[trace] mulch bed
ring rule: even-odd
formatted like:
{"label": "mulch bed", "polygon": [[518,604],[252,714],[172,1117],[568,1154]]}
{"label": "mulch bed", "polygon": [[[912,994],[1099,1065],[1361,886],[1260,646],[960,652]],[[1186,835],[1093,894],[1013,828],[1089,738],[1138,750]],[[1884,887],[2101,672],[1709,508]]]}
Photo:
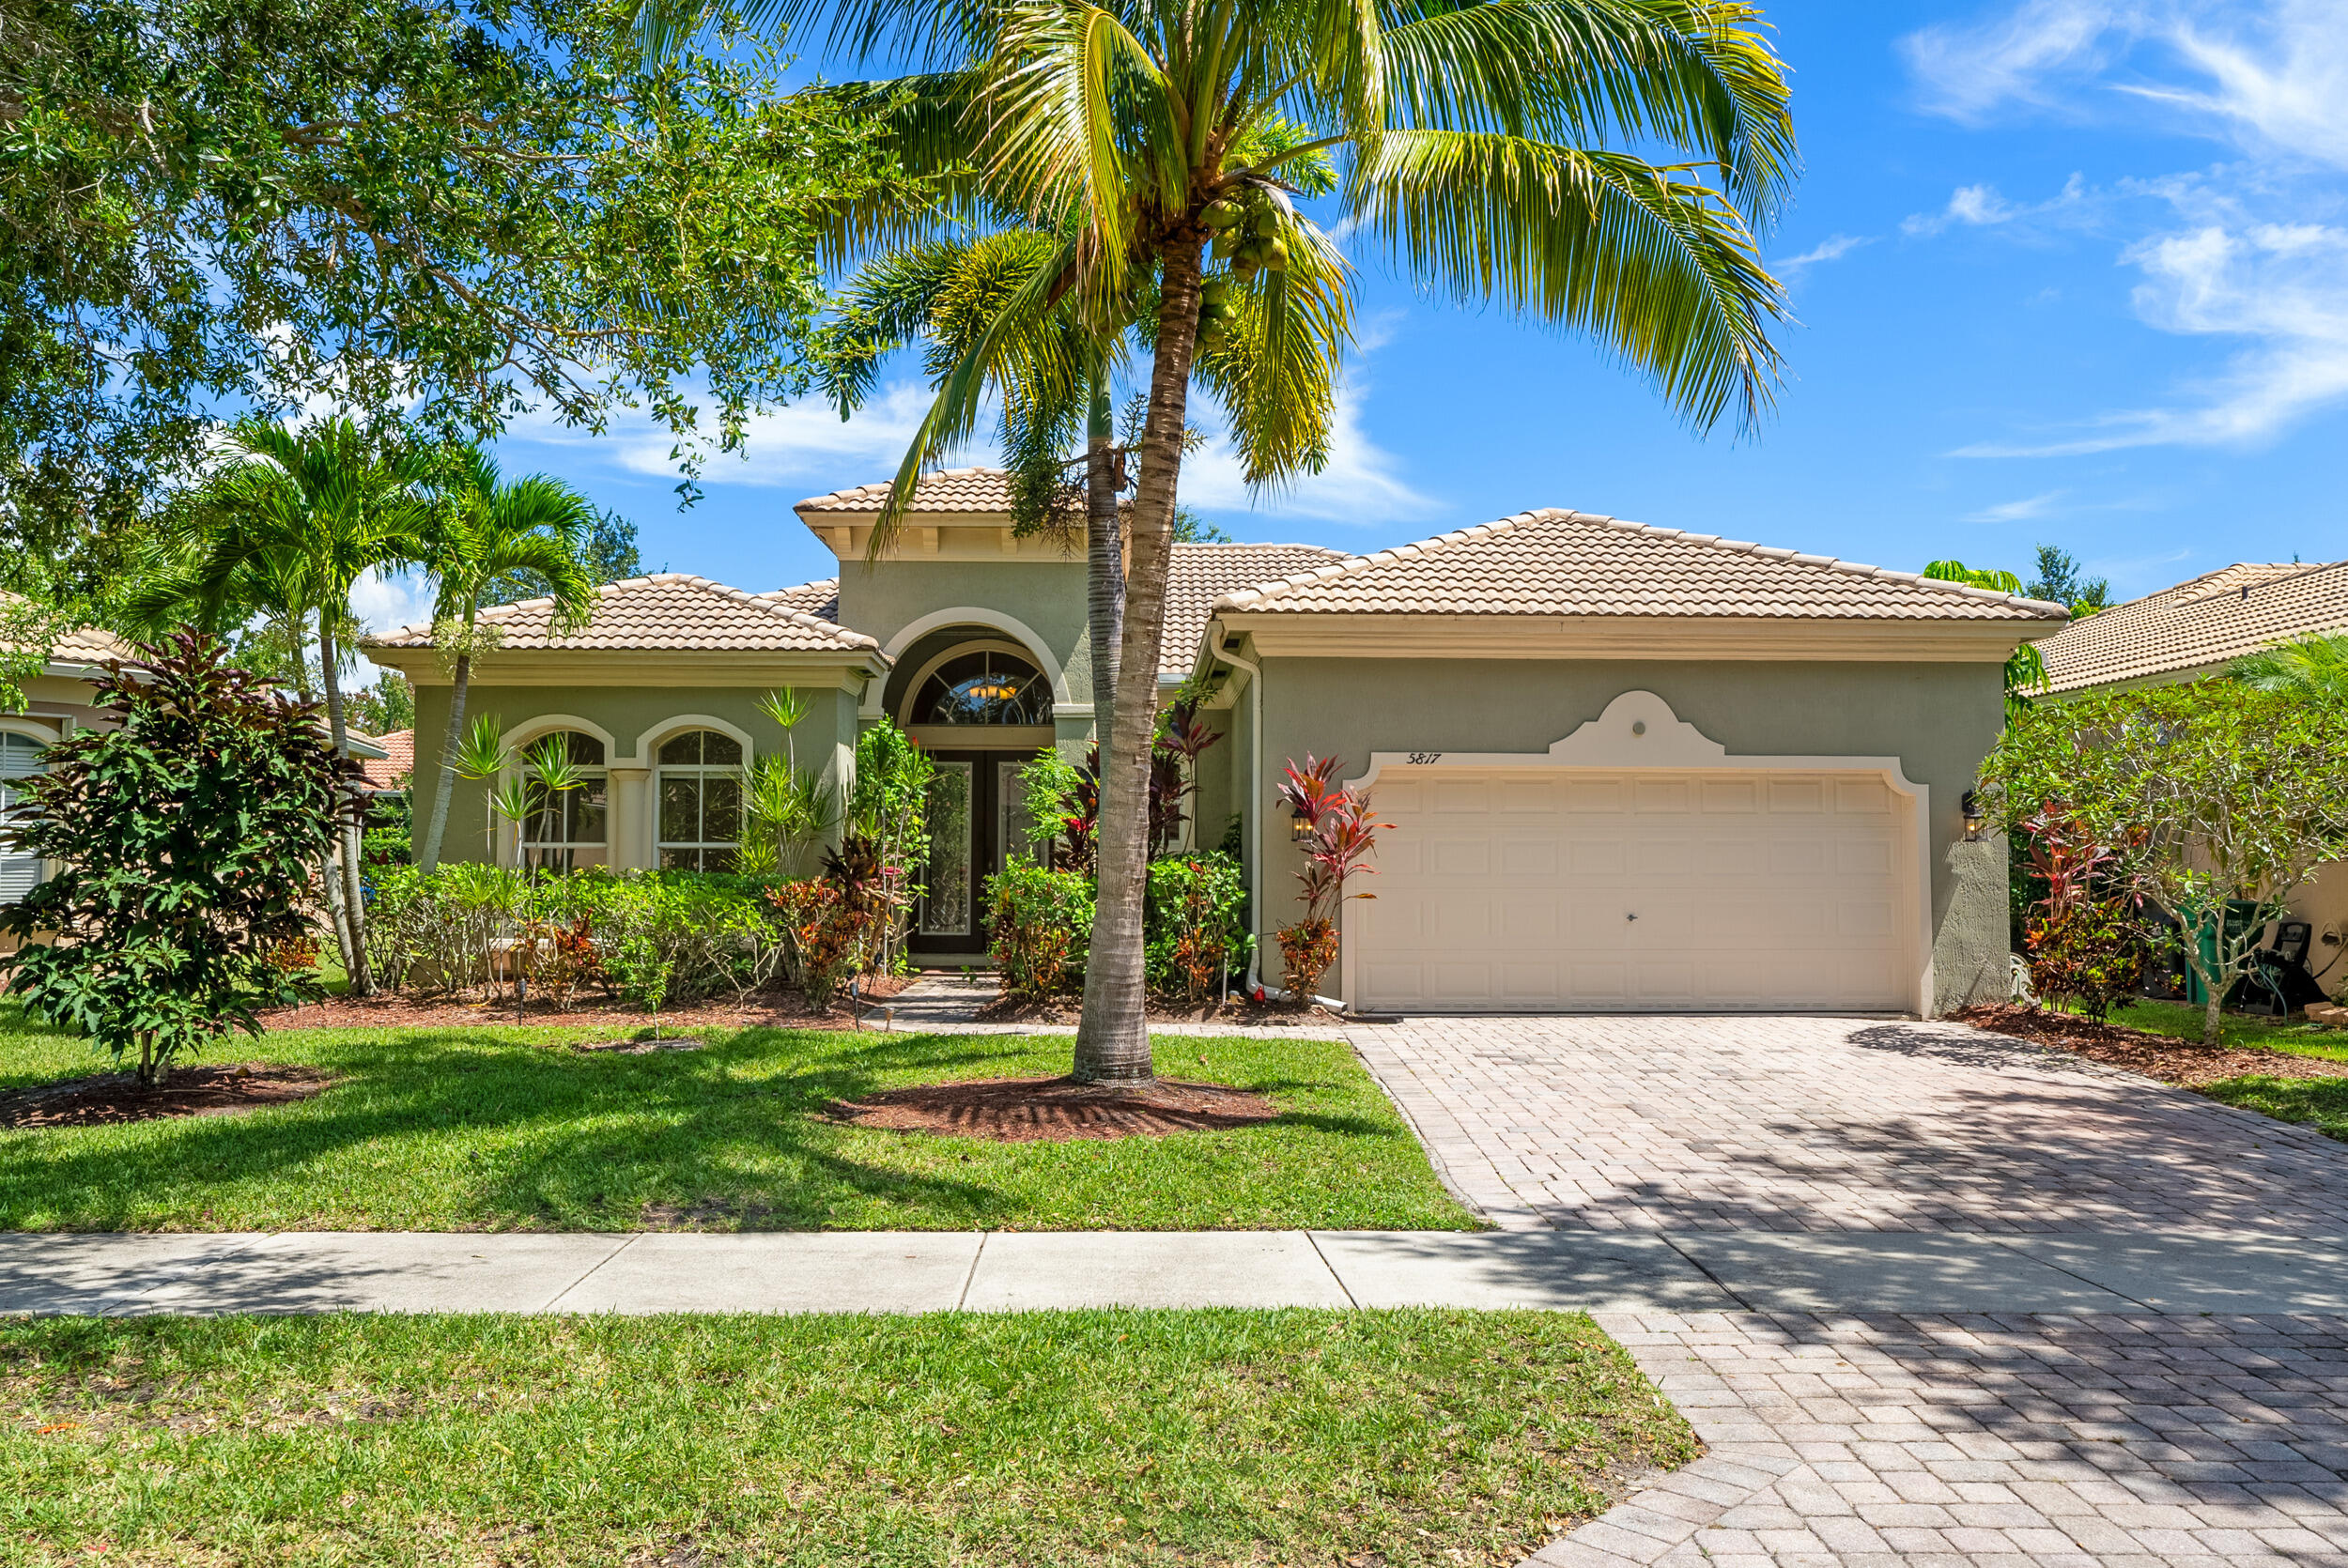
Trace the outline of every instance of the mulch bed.
{"label": "mulch bed", "polygon": [[1950,1018],[1983,1029],[2063,1049],[2095,1061],[2188,1087],[2236,1077],[2256,1075],[2301,1079],[2348,1077],[2348,1063],[2263,1049],[2214,1048],[2118,1025],[2023,1006],[1975,1006],[1951,1013]]}
{"label": "mulch bed", "polygon": [[0,1129],[13,1130],[116,1124],[176,1117],[230,1115],[314,1098],[333,1082],[332,1076],[313,1068],[255,1062],[174,1068],[160,1088],[143,1088],[132,1073],[112,1073],[63,1081],[0,1096]]}
{"label": "mulch bed", "polygon": [[[276,1009],[262,1014],[265,1026],[281,1030],[364,1027],[439,1027],[533,1025],[643,1026],[650,1016],[637,1004],[594,994],[573,995],[561,1009],[535,998],[518,1011],[513,1005],[510,988],[487,1001],[388,993],[364,998],[332,997],[296,1008]],[[828,1011],[811,1010],[797,991],[772,988],[752,993],[742,1005],[725,996],[660,1010],[661,1029],[773,1027],[834,1028],[851,1025],[852,1016],[842,996]],[[891,976],[868,980],[863,992],[868,1001],[891,997],[913,982],[909,977]]]}
{"label": "mulch bed", "polygon": [[949,1134],[1004,1142],[1099,1140],[1147,1137],[1259,1125],[1277,1119],[1279,1112],[1260,1095],[1227,1085],[1161,1079],[1140,1087],[1079,1084],[1068,1078],[983,1080],[924,1085],[882,1092],[852,1103],[834,1102],[826,1113],[833,1120],[869,1128]]}

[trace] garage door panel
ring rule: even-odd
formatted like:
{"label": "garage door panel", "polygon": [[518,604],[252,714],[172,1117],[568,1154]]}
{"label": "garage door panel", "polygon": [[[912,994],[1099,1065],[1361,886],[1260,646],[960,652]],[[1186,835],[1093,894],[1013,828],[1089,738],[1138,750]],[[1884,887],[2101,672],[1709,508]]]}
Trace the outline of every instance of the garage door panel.
{"label": "garage door panel", "polygon": [[1784,1009],[1891,1010],[1911,1006],[1912,899],[1906,884],[1904,801],[1874,777],[1565,773],[1400,780],[1377,790],[1378,813],[1397,825],[1381,835],[1375,902],[1349,905],[1348,932],[1361,1006],[1428,1010]]}

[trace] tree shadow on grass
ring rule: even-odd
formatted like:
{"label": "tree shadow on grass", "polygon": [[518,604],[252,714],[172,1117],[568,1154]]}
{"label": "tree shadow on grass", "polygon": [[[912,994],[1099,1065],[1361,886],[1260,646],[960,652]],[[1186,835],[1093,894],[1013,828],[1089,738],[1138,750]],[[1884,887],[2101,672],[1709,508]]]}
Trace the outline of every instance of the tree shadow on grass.
{"label": "tree shadow on grass", "polygon": [[[849,1227],[987,1228],[1056,1211],[1047,1175],[1073,1161],[1138,1161],[1137,1175],[1214,1163],[1227,1150],[1023,1153],[842,1126],[821,1116],[827,1105],[914,1083],[1049,1075],[1064,1068],[1057,1049],[1024,1037],[917,1034],[842,1037],[765,1027],[717,1037],[704,1050],[627,1055],[523,1042],[489,1026],[479,1030],[412,1030],[255,1042],[256,1053],[306,1060],[341,1079],[317,1100],[234,1118],[179,1119],[0,1138],[0,1227],[85,1230],[308,1228],[607,1230],[666,1227],[790,1229]],[[1333,1105],[1284,1114],[1296,1131],[1390,1143],[1401,1131]],[[1340,1096],[1344,1085],[1273,1073],[1279,1089]]]}

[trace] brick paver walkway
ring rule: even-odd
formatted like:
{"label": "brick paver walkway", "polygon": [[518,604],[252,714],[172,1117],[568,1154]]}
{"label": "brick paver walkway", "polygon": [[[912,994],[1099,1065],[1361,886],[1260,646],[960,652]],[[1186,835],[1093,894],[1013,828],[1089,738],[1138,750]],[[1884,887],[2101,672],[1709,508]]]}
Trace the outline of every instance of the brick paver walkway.
{"label": "brick paver walkway", "polygon": [[2293,1237],[2348,1236],[2348,1150],[2320,1135],[2064,1053],[1951,1023],[1820,1018],[1439,1018],[1347,1026],[1346,1034],[1413,1120],[1456,1188],[1505,1227],[1620,1230],[1941,1230],[1983,1233],[2143,1228],[2266,1231]]}
{"label": "brick paver walkway", "polygon": [[1526,1568],[1787,1568],[1806,1563],[1867,1568],[2309,1568],[2348,1563],[2348,1320],[2295,1317],[2133,1316],[1843,1318],[1727,1314],[1694,1316],[1601,1315],[1601,1321],[1693,1422],[1710,1452],[1530,1559]]}

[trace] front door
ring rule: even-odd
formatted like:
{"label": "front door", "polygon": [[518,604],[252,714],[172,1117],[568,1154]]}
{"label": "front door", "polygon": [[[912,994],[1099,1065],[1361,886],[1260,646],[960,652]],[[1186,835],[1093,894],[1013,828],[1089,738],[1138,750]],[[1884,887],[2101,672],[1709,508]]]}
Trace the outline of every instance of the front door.
{"label": "front door", "polygon": [[930,851],[909,948],[919,958],[974,958],[983,956],[990,946],[984,921],[986,878],[1000,870],[1007,855],[1024,847],[1026,814],[1017,773],[1039,753],[1029,750],[934,751],[936,773],[929,795]]}

